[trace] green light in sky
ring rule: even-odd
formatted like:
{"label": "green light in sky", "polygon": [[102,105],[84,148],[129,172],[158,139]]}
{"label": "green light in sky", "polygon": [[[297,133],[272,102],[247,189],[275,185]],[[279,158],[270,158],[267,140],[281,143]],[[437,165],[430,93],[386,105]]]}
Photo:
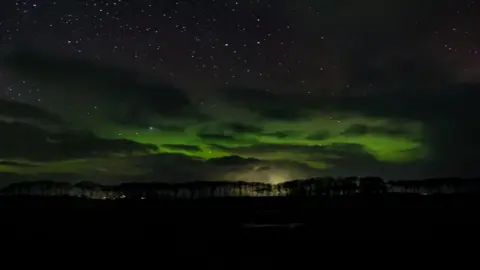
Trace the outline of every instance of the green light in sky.
{"label": "green light in sky", "polygon": [[[220,127],[213,130],[222,134],[222,126],[224,122],[218,120],[196,121],[170,120],[168,124],[179,126],[184,131],[172,130],[162,130],[158,128],[140,127],[116,124],[106,118],[97,117],[94,121],[82,123],[100,137],[115,139],[121,138],[143,143],[153,144],[159,147],[159,153],[176,153],[205,160],[233,155],[270,161],[285,161],[301,163],[317,169],[326,169],[332,167],[325,155],[322,159],[322,153],[312,153],[308,151],[290,151],[288,146],[297,147],[330,146],[341,144],[352,144],[360,146],[377,160],[381,162],[402,163],[425,159],[426,150],[421,141],[423,137],[423,126],[421,122],[414,121],[392,124],[391,119],[367,117],[356,114],[348,115],[343,114],[339,116],[332,115],[326,116],[320,115],[307,119],[291,121],[277,121],[244,117],[238,117],[244,125],[252,125],[258,127],[258,131],[234,132],[229,131],[227,135],[232,136],[232,140],[212,139],[206,140],[197,135],[207,127]],[[73,160],[38,163],[25,162],[34,165],[29,167],[22,167],[7,165],[0,165],[0,171],[7,172],[17,172],[25,174],[58,173],[114,174],[140,175],[148,173],[147,169],[138,167],[127,157],[107,157],[105,158],[88,158]],[[355,125],[363,125],[371,127],[377,127],[377,130],[400,127],[406,134],[393,134],[379,132],[353,135],[345,135],[345,131]],[[271,152],[265,151],[255,152],[256,146],[266,145],[279,145],[278,149],[272,148]],[[286,172],[278,173],[272,173],[272,178],[281,179],[288,177]],[[166,145],[184,145],[193,147],[182,149],[175,149],[164,147]],[[312,139],[314,134],[328,134],[323,138]],[[252,149],[239,153],[236,149],[240,147]],[[244,174],[250,175],[249,171]]]}
{"label": "green light in sky", "polygon": [[[198,122],[185,127],[184,132],[171,132],[152,129],[113,125],[107,128],[97,129],[98,134],[112,138],[124,138],[143,143],[157,144],[161,152],[174,153],[180,153],[205,159],[221,157],[235,154],[210,146],[214,144],[229,148],[252,146],[260,144],[270,144],[304,146],[343,144],[357,144],[363,146],[367,152],[376,157],[379,161],[396,162],[406,162],[420,159],[424,157],[425,151],[421,142],[423,130],[422,124],[414,121],[403,123],[402,127],[408,135],[403,136],[384,134],[361,134],[353,136],[345,136],[344,132],[350,127],[358,124],[374,127],[388,127],[392,125],[390,119],[366,117],[355,115],[348,117],[342,114],[342,118],[316,116],[315,118],[298,121],[271,121],[262,123],[263,132],[259,133],[232,134],[234,141],[216,140],[205,141],[196,134],[204,127],[213,123],[211,122],[206,123]],[[321,160],[315,161],[308,160],[307,156],[297,153],[280,152],[274,151],[271,153],[258,155],[252,154],[244,157],[291,160],[314,164],[316,168],[326,166]],[[161,147],[168,144],[187,145],[200,147],[201,151],[172,150]],[[309,139],[309,135],[315,134],[320,132],[325,132],[329,134],[326,138],[319,140]],[[270,135],[286,131],[293,135],[277,137]],[[179,121],[176,125],[182,125]]]}

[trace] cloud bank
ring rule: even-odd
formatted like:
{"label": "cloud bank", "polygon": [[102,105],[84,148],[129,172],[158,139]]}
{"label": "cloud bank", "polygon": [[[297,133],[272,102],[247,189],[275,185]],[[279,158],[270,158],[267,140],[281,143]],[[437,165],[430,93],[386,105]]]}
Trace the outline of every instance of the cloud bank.
{"label": "cloud bank", "polygon": [[[38,175],[57,172],[77,174],[112,176],[124,175],[136,179],[149,179],[174,182],[189,180],[237,180],[280,181],[316,175],[380,175],[388,178],[415,177],[443,174],[476,174],[475,165],[480,159],[477,149],[480,130],[475,111],[479,90],[477,85],[458,84],[452,81],[438,86],[433,79],[422,75],[423,70],[409,70],[409,91],[402,92],[406,85],[394,90],[364,96],[353,92],[338,96],[332,96],[282,93],[264,89],[218,89],[210,94],[206,102],[196,100],[192,89],[182,89],[161,82],[143,72],[33,51],[15,51],[2,57],[1,68],[17,76],[28,76],[39,83],[60,101],[56,107],[49,104],[37,106],[0,100],[0,126],[2,130],[0,145],[0,167],[3,171],[27,173]],[[387,71],[381,77],[398,74],[397,70]]]}

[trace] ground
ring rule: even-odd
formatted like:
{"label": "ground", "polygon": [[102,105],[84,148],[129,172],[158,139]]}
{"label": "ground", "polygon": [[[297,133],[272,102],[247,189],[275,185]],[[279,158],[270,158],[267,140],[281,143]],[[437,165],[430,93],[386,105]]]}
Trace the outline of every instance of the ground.
{"label": "ground", "polygon": [[[398,248],[404,244],[420,246],[428,239],[441,242],[475,236],[469,228],[480,221],[474,213],[480,209],[480,197],[474,196],[445,195],[439,196],[378,195],[368,197],[364,196],[306,199],[282,198],[225,198],[188,201],[111,201],[68,198],[4,198],[0,200],[4,238],[24,243],[61,243],[65,245],[108,247],[137,250],[152,250],[173,252],[179,254],[210,256],[267,256],[280,257],[295,253],[310,253],[315,250],[326,248],[330,250],[338,248],[342,250],[346,247],[362,250],[364,246],[374,244],[377,248],[394,245]],[[463,226],[462,230],[453,229],[459,225]]]}

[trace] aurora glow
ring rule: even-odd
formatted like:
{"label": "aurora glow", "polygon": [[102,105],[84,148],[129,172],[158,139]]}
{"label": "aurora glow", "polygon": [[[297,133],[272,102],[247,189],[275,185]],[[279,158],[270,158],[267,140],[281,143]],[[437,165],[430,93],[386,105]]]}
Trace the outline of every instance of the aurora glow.
{"label": "aurora glow", "polygon": [[[102,116],[99,112],[92,121],[78,120],[74,126],[93,131],[97,136],[112,140],[123,139],[158,146],[157,150],[146,155],[178,154],[195,159],[204,160],[234,156],[262,161],[268,163],[283,162],[284,167],[277,166],[258,172],[254,167],[238,168],[226,170],[215,168],[221,174],[209,175],[214,179],[255,180],[263,179],[270,182],[278,182],[291,179],[295,176],[299,177],[312,175],[326,169],[337,169],[336,160],[349,160],[351,155],[361,154],[389,164],[401,164],[424,159],[427,151],[422,143],[423,127],[420,121],[404,121],[396,124],[387,118],[364,116],[350,112],[329,113],[328,117],[319,112],[303,119],[287,120],[268,119],[246,113],[240,114],[238,109],[237,116],[242,122],[228,122],[224,119],[216,119],[215,115],[223,115],[220,111],[209,112],[205,120],[193,119],[169,119],[153,114],[149,116],[152,126],[146,127],[137,127],[133,125],[124,125],[108,120],[108,114]],[[31,166],[0,165],[0,171],[34,175],[54,173],[66,174],[71,173],[87,175],[116,175],[132,177],[147,175],[152,172],[151,168],[138,165],[135,156],[110,156],[48,162],[15,161]],[[366,127],[373,132],[354,134],[348,133],[353,126]],[[353,145],[359,148],[339,152],[334,148],[341,145]],[[289,162],[305,164],[303,169],[286,169]],[[401,130],[403,134],[389,134],[388,130]],[[64,119],[70,123],[75,123],[75,117]],[[168,126],[172,130],[165,130],[164,126]],[[366,153],[357,153],[359,149]],[[312,168],[304,172],[304,168]]]}
{"label": "aurora glow", "polygon": [[378,175],[390,179],[452,175],[477,176],[480,157],[480,126],[477,115],[479,95],[479,36],[474,34],[480,23],[478,5],[470,1],[435,1],[391,0],[388,6],[377,0],[332,2],[311,0],[297,1],[208,1],[197,5],[195,1],[123,1],[110,6],[107,2],[34,0],[19,2],[5,1],[0,4],[0,126],[0,173],[7,179],[19,177],[103,181],[107,183],[127,181],[151,181],[232,180],[277,182],[314,176]]}

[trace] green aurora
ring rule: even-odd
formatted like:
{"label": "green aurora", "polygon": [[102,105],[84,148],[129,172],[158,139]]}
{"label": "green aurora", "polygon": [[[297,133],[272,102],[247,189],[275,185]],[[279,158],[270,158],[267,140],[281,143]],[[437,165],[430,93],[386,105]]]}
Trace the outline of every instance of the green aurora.
{"label": "green aurora", "polygon": [[[98,135],[113,139],[124,138],[142,143],[158,145],[160,152],[179,153],[206,159],[228,156],[234,154],[225,149],[266,144],[297,146],[326,146],[334,144],[355,144],[363,146],[368,152],[380,161],[397,163],[408,162],[421,159],[426,155],[425,150],[421,142],[423,134],[423,128],[422,123],[413,121],[402,123],[401,128],[404,134],[388,134],[389,129],[393,130],[398,128],[398,124],[393,123],[389,119],[357,116],[346,117],[342,115],[342,120],[338,120],[334,117],[327,117],[317,116],[310,119],[291,121],[266,121],[255,126],[262,132],[236,132],[225,128],[225,123],[212,121],[206,123],[198,122],[194,124],[177,121],[174,125],[184,128],[184,131],[165,131],[155,128],[150,129],[113,125],[104,125],[94,128]],[[304,162],[309,162],[308,158],[300,153],[278,152],[253,154],[239,155],[246,158],[257,158],[273,160],[292,160]],[[345,132],[354,125],[362,125],[368,127],[385,130],[385,132],[346,135]],[[197,135],[207,126],[213,126],[216,133],[224,135],[229,139],[217,138],[203,139]],[[198,151],[181,150],[162,147],[165,145],[189,145],[198,147]],[[322,168],[329,165],[318,160],[317,168]],[[328,133],[324,138],[315,138],[315,134]],[[212,145],[224,146],[222,151]],[[250,123],[242,123],[247,127]]]}
{"label": "green aurora", "polygon": [[[320,148],[318,153],[301,150],[306,148],[323,147],[346,144],[359,146],[380,162],[399,164],[422,160],[426,155],[426,150],[422,143],[423,129],[422,123],[413,121],[397,123],[385,118],[378,118],[354,115],[349,116],[343,113],[341,118],[316,116],[310,119],[296,120],[270,120],[258,121],[252,126],[251,122],[237,123],[244,130],[236,130],[227,123],[211,118],[207,121],[171,120],[169,124],[172,130],[165,130],[154,125],[150,127],[137,127],[104,121],[100,121],[101,117],[96,117],[92,122],[76,123],[93,131],[97,136],[109,139],[125,139],[144,144],[152,144],[158,147],[156,153],[179,154],[204,160],[232,156],[239,156],[243,158],[253,158],[266,161],[284,161],[299,162],[320,170],[335,167],[328,161],[344,158],[341,153],[326,153],[323,159]],[[106,174],[139,175],[148,173],[148,169],[135,167],[126,156],[109,157],[105,158],[87,158],[49,162],[41,162],[31,163],[27,160],[21,161],[35,166],[22,167],[6,165],[0,165],[0,170],[4,172],[14,172],[26,174],[59,173],[71,173],[94,174],[101,172]],[[365,133],[351,134],[347,133],[352,126],[362,126],[366,128]],[[264,145],[272,146],[272,151],[256,150]],[[397,130],[402,129],[402,134],[389,134],[389,130]],[[202,136],[206,129],[210,136]]]}
{"label": "green aurora", "polygon": [[[154,156],[184,157],[195,166],[205,166],[206,176],[221,179],[238,175],[253,178],[251,174],[265,176],[275,180],[309,176],[321,173],[356,173],[349,168],[370,166],[373,170],[379,165],[401,165],[428,159],[428,147],[424,146],[425,126],[419,117],[396,117],[396,112],[374,113],[368,111],[382,111],[389,106],[384,106],[373,99],[359,100],[324,99],[320,96],[294,95],[287,96],[258,89],[217,89],[205,96],[198,97],[193,89],[182,89],[162,84],[147,84],[137,79],[147,74],[123,73],[109,67],[101,67],[96,64],[72,59],[57,58],[47,55],[19,54],[5,60],[7,68],[15,74],[29,77],[43,86],[45,101],[38,105],[42,109],[63,119],[65,123],[62,128],[92,132],[97,137],[128,145],[132,142],[155,146],[155,150],[137,151],[115,149],[106,153],[96,149],[91,149],[92,154],[85,156],[74,155],[67,158],[54,160],[33,160],[20,157],[14,158],[3,158],[0,171],[39,175],[52,173],[94,175],[119,175],[138,176],[162,173],[174,166],[178,167],[175,173],[190,173],[185,164],[155,163],[145,166],[137,159]],[[246,160],[233,160],[241,164],[217,165],[219,159],[239,156]],[[263,166],[249,164],[252,159]],[[221,170],[218,175],[208,170]],[[41,149],[48,156],[48,148]],[[59,72],[64,76],[58,81]],[[100,71],[107,75],[99,76]],[[37,67],[44,67],[40,72]]]}

